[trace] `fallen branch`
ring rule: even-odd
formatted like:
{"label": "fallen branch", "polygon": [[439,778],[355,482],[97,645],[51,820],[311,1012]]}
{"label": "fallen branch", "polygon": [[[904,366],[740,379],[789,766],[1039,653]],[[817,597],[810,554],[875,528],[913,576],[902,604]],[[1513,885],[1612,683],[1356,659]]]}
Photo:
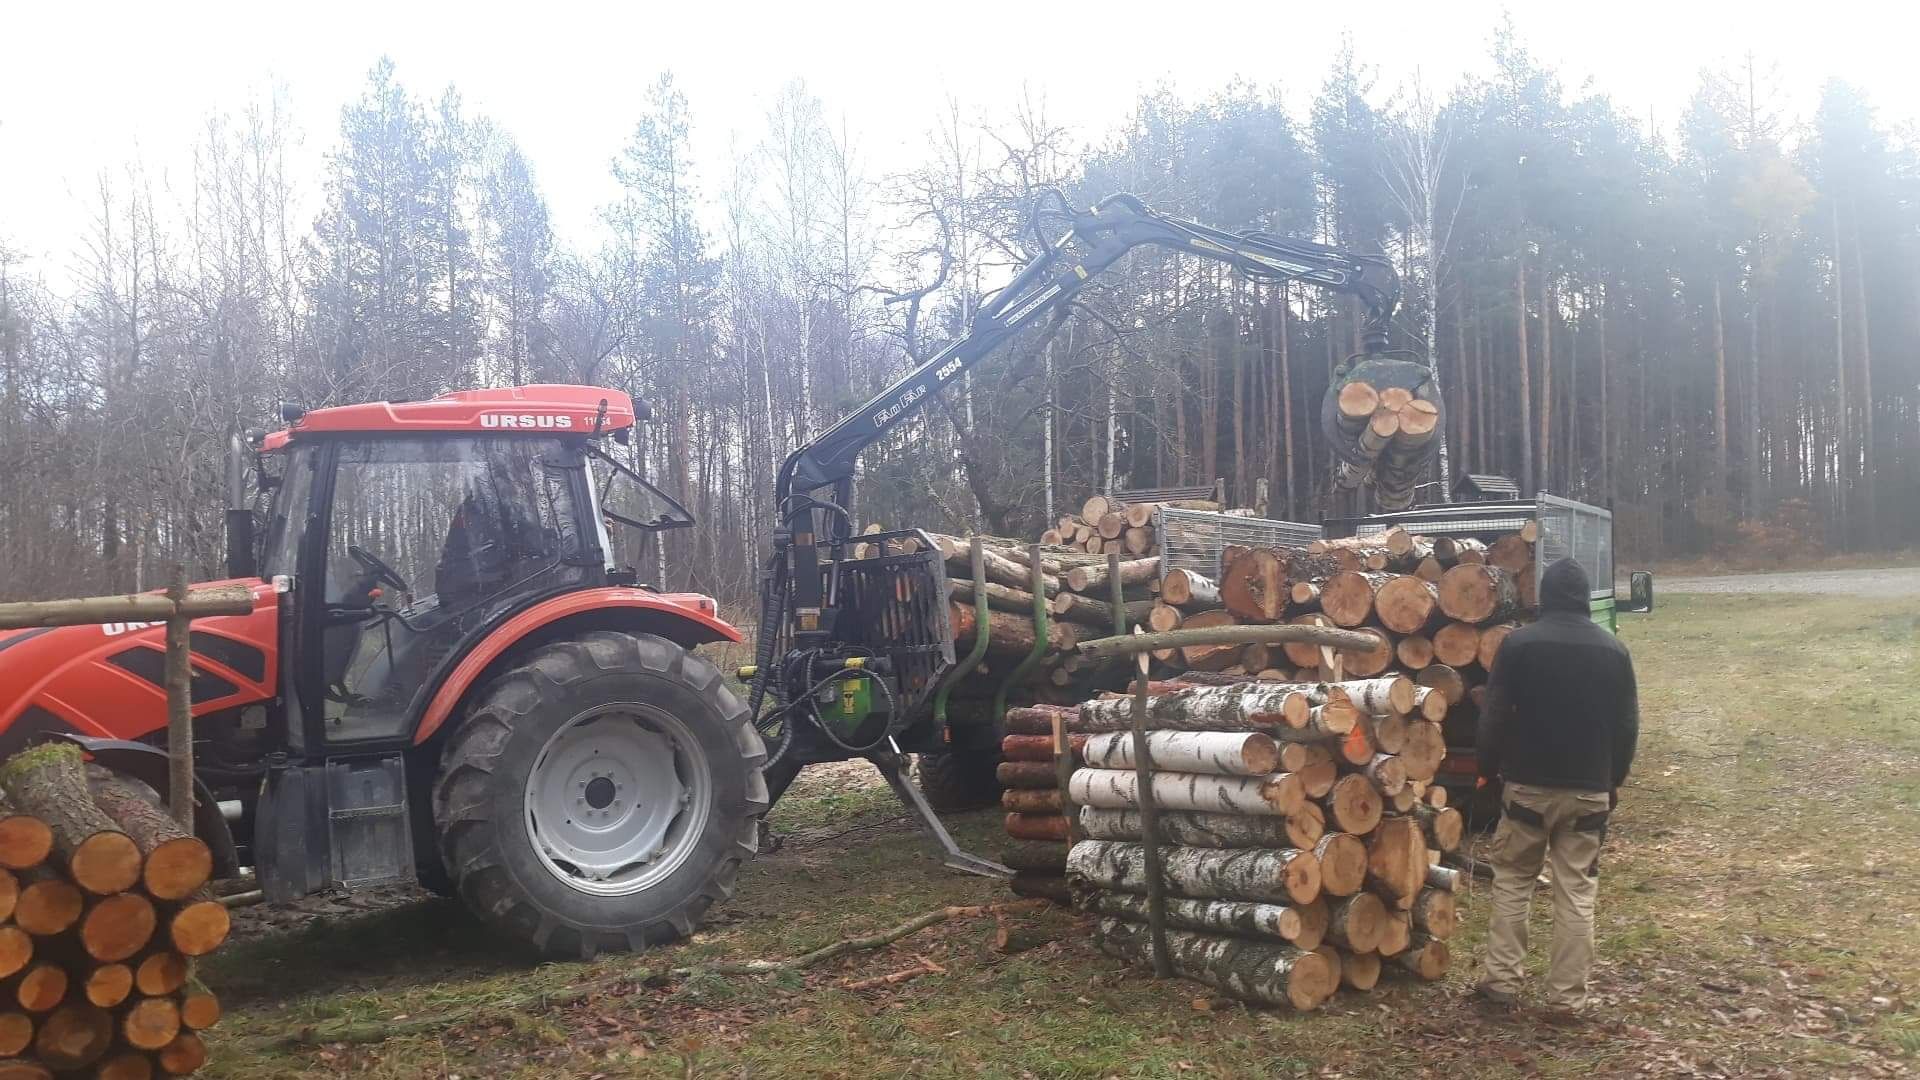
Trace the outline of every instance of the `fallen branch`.
{"label": "fallen branch", "polygon": [[781,960],[755,960],[717,963],[695,967],[674,968],[670,973],[681,978],[697,974],[745,975],[769,974],[806,969],[855,951],[865,951],[883,947],[919,931],[949,920],[1036,910],[1049,906],[1046,901],[1036,899],[984,905],[950,906],[930,911],[877,934],[842,939],[792,958]]}
{"label": "fallen branch", "polygon": [[913,967],[907,968],[884,975],[844,982],[840,988],[851,991],[857,991],[898,984],[922,974],[946,974],[945,968],[923,956],[917,958],[917,964]]}
{"label": "fallen branch", "polygon": [[230,894],[220,897],[219,902],[227,908],[233,908],[257,905],[264,902],[264,890],[254,890]]}

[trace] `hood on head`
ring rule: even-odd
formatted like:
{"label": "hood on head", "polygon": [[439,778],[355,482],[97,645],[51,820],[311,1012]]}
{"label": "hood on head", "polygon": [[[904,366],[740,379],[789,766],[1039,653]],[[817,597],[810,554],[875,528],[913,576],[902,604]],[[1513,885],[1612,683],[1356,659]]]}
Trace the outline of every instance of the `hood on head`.
{"label": "hood on head", "polygon": [[1591,587],[1587,572],[1575,559],[1567,558],[1554,562],[1544,571],[1538,590],[1539,607],[1543,612],[1554,611],[1576,612],[1582,615],[1589,615]]}

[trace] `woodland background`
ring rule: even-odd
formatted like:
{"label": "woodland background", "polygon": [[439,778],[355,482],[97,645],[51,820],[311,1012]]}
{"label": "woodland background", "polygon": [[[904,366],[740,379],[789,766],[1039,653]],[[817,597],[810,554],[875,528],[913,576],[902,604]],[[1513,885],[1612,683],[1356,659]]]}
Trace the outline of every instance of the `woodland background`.
{"label": "woodland background", "polygon": [[[1241,82],[1201,101],[1158,90],[1117,109],[1114,130],[1082,146],[1027,98],[985,117],[933,116],[924,164],[901,175],[869,175],[858,142],[799,81],[778,96],[757,142],[720,170],[693,167],[688,145],[698,113],[667,74],[637,92],[631,142],[608,151],[623,194],[580,245],[556,240],[532,163],[506,132],[465,108],[456,89],[422,97],[382,62],[342,118],[323,176],[290,176],[285,100],[269,98],[206,120],[187,174],[152,175],[136,163],[100,176],[71,274],[8,254],[5,220],[35,207],[0,207],[0,597],[31,597],[156,587],[175,560],[214,577],[221,556],[222,452],[229,431],[272,426],[279,400],[321,405],[537,380],[603,383],[651,400],[656,415],[633,452],[700,520],[668,540],[666,582],[745,600],[766,542],[771,484],[781,457],[957,334],[984,295],[1034,250],[1025,212],[1037,189],[1058,185],[1078,204],[1130,190],[1159,210],[1229,228],[1258,228],[1391,255],[1407,289],[1395,344],[1434,354],[1445,389],[1448,465],[1613,507],[1622,562],[1736,549],[1809,552],[1912,547],[1920,529],[1920,132],[1834,80],[1809,116],[1784,114],[1764,63],[1706,72],[1674,135],[1660,136],[1593,87],[1571,90],[1500,28],[1491,76],[1439,92],[1342,52],[1312,88]],[[866,456],[857,499],[863,521],[1030,536],[1095,490],[1225,480],[1240,502],[1266,479],[1272,516],[1308,521],[1352,506],[1329,492],[1316,418],[1331,367],[1358,346],[1350,303],[1306,287],[1250,286],[1213,266],[1140,251],[1062,323],[1030,332]]]}

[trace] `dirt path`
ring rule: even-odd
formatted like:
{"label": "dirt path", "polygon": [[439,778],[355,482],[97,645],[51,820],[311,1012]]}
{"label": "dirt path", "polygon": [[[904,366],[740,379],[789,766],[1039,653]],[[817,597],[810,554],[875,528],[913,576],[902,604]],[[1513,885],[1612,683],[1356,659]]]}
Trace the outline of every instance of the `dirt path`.
{"label": "dirt path", "polygon": [[1920,568],[1908,567],[1821,571],[1781,572],[1704,577],[1655,578],[1655,597],[1663,593],[1813,594],[1889,598],[1920,596]]}

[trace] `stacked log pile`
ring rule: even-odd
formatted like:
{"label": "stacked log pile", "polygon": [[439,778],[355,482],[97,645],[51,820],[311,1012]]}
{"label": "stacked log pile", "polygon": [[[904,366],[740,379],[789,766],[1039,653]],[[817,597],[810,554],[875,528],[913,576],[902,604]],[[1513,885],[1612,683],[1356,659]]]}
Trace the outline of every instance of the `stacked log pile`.
{"label": "stacked log pile", "polygon": [[214,862],[207,845],[178,826],[146,785],[86,764],[78,747],[58,742],[24,750],[0,766],[0,1018],[0,1076],[13,1080],[82,1074],[126,1080],[192,1073],[208,1058],[202,1033],[220,1019],[220,1002],[192,978],[192,961],[223,944],[229,929],[228,909],[206,889]]}
{"label": "stacked log pile", "polygon": [[[1079,640],[1112,635],[1116,621],[1108,557],[1068,548],[1041,547],[1042,588],[1048,614],[1047,644],[1042,659],[1023,676],[1020,698],[1066,704],[1081,700],[1096,690],[1125,681],[1125,663],[1076,655],[1072,649]],[[1035,639],[1031,546],[997,538],[982,538],[988,612],[988,652],[984,662],[960,679],[953,690],[957,696],[990,695],[1033,650]],[[957,653],[967,656],[976,641],[977,623],[969,538],[935,536],[950,582],[949,618]],[[1119,561],[1123,613],[1129,626],[1142,624],[1155,606],[1154,595],[1160,587],[1160,559],[1152,555]]]}
{"label": "stacked log pile", "polygon": [[[1463,821],[1431,781],[1439,761],[1441,696],[1403,676],[1335,683],[1247,683],[1167,689],[1148,698],[1146,716],[1152,794],[1158,813],[1168,952],[1175,972],[1242,1000],[1312,1010],[1343,986],[1369,990],[1385,966],[1438,980],[1448,969],[1458,876],[1432,862],[1461,843]],[[1134,699],[1114,695],[1085,704],[1071,722],[1081,740],[1061,806],[1074,808],[1075,841],[1065,854],[1066,884],[1098,918],[1097,946],[1114,956],[1151,963],[1143,826],[1130,723]]]}

